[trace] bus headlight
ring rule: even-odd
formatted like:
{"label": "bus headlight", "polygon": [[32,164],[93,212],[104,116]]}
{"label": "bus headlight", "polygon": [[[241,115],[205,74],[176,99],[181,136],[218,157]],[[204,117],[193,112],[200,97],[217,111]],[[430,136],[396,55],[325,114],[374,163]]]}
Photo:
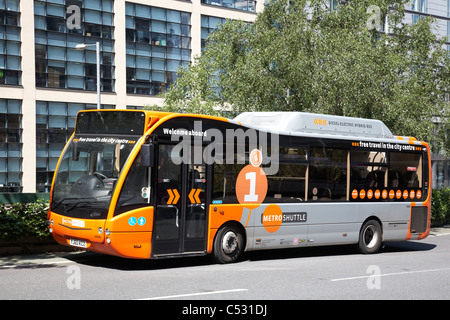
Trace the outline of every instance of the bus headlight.
{"label": "bus headlight", "polygon": [[100,235],[103,234],[103,230],[102,227],[99,227],[98,230],[98,232]]}
{"label": "bus headlight", "polygon": [[108,237],[111,233],[111,231],[107,228],[106,227],[105,233]]}
{"label": "bus headlight", "polygon": [[111,242],[110,238],[107,237],[106,240],[106,241],[109,245]]}

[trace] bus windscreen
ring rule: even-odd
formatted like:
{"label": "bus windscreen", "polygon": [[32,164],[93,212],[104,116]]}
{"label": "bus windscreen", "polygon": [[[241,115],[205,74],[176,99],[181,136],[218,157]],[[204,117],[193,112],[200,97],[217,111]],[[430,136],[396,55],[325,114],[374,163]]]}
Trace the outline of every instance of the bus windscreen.
{"label": "bus windscreen", "polygon": [[92,134],[104,134],[127,135],[141,135],[144,133],[145,125],[145,112],[115,111],[104,111],[84,112],[80,112],[77,117],[75,133]]}

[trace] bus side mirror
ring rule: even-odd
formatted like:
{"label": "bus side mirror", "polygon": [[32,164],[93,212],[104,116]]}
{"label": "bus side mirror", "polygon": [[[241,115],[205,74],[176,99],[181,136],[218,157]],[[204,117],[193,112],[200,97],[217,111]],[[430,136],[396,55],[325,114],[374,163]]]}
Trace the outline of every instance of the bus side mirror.
{"label": "bus side mirror", "polygon": [[141,166],[148,167],[153,167],[154,165],[154,144],[143,144],[141,147]]}

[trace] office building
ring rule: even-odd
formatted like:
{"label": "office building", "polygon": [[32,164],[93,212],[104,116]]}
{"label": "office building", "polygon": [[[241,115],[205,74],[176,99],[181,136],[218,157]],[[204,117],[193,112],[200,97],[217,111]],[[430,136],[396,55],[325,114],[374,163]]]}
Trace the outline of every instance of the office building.
{"label": "office building", "polygon": [[[96,41],[100,44],[101,84],[101,107],[122,109],[162,103],[157,95],[166,91],[175,80],[177,67],[189,64],[195,56],[201,54],[202,43],[210,31],[223,19],[240,19],[251,22],[256,18],[256,13],[262,10],[263,1],[243,0],[83,0],[0,0],[0,192],[21,192],[26,193],[49,192],[55,166],[64,145],[74,128],[75,116],[79,110],[97,107]],[[87,44],[84,50],[76,49],[79,44]]]}

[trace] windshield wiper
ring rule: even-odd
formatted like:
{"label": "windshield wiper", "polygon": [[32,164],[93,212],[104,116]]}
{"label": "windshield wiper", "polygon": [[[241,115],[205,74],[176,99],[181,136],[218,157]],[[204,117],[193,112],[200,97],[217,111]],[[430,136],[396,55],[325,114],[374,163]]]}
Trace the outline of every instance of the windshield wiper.
{"label": "windshield wiper", "polygon": [[70,210],[65,210],[66,212],[71,210],[77,206],[80,202],[84,202],[88,201],[97,200],[97,198],[93,197],[88,197],[82,198],[76,197],[73,197],[69,198],[64,198],[56,203],[57,204],[53,206],[53,202],[54,203],[52,200],[51,210],[54,210],[66,201],[77,201],[74,206],[69,209]]}

